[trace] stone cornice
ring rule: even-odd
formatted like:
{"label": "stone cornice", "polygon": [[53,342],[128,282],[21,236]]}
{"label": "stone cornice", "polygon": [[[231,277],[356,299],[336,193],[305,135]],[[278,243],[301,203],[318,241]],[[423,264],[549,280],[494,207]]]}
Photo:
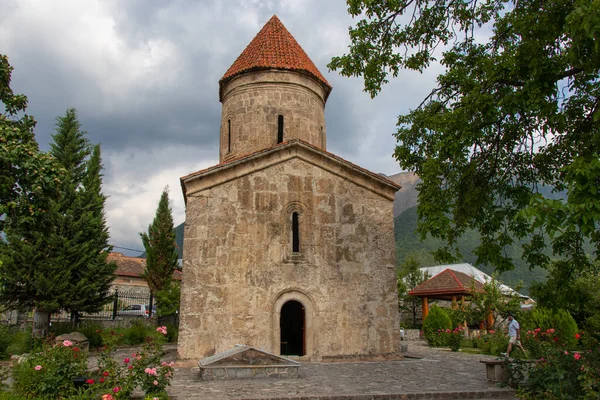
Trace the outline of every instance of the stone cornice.
{"label": "stone cornice", "polygon": [[395,192],[401,188],[399,185],[379,175],[369,171],[339,157],[300,140],[291,140],[227,162],[196,172],[180,178],[185,200],[194,194],[242,177],[252,173],[292,159],[297,158],[316,166],[353,183],[393,202]]}

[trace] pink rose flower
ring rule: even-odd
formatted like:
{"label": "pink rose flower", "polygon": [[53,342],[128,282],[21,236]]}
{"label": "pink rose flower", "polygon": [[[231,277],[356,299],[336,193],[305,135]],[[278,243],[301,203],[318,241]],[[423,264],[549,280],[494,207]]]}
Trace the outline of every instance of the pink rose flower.
{"label": "pink rose flower", "polygon": [[581,357],[582,356],[578,353],[575,353],[573,356],[575,360],[579,360]]}
{"label": "pink rose flower", "polygon": [[156,387],[158,385],[158,381],[156,380],[154,380],[153,383]]}
{"label": "pink rose flower", "polygon": [[33,368],[37,371],[38,371],[42,369],[42,366],[40,365],[38,365]]}
{"label": "pink rose flower", "polygon": [[130,359],[128,358],[126,358],[122,361],[127,364],[128,363],[130,362]]}
{"label": "pink rose flower", "polygon": [[114,397],[110,394],[106,394],[102,396],[102,400],[114,400]]}
{"label": "pink rose flower", "polygon": [[68,347],[73,346],[73,342],[72,342],[69,340],[64,340],[63,342],[63,346]]}
{"label": "pink rose flower", "polygon": [[147,368],[143,371],[147,374],[150,375],[155,376],[157,375],[157,371],[156,368]]}
{"label": "pink rose flower", "polygon": [[120,387],[117,387],[113,388],[113,393],[117,393],[121,390]]}

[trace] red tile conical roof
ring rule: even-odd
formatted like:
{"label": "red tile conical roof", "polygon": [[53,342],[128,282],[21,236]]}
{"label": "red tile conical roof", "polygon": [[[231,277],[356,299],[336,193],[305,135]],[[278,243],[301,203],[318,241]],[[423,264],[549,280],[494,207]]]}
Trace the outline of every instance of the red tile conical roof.
{"label": "red tile conical roof", "polygon": [[318,80],[326,88],[326,99],[332,88],[309,57],[281,22],[276,15],[274,15],[263,27],[223,76],[219,82],[220,86],[221,97],[223,85],[235,76],[248,71],[274,68],[306,72]]}

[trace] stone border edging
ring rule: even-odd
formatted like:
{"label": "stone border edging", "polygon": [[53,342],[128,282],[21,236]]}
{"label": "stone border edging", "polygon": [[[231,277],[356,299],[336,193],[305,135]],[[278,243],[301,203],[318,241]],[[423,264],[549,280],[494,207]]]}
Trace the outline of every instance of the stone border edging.
{"label": "stone border edging", "polygon": [[434,392],[413,393],[391,394],[368,394],[346,395],[306,395],[279,397],[241,398],[241,400],[334,400],[406,400],[435,399],[444,400],[467,399],[505,399],[515,397],[516,391],[509,389],[499,389],[495,390],[470,391]]}

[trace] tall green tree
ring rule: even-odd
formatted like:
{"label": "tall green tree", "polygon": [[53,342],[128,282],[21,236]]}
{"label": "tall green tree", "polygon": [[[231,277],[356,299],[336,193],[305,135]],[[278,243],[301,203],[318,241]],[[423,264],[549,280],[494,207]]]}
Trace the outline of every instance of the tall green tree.
{"label": "tall green tree", "polygon": [[60,249],[54,261],[70,272],[70,283],[61,302],[61,308],[70,312],[73,326],[77,326],[81,312],[98,312],[108,300],[110,285],[114,277],[115,264],[105,262],[111,247],[108,243],[109,237],[104,214],[104,206],[106,198],[102,193],[101,157],[100,146],[91,147],[73,109],[69,109],[63,117],[57,118],[56,132],[53,136],[54,141],[51,145],[51,152],[66,171],[60,198],[55,202],[60,216],[57,222],[57,235],[54,242],[56,247]]}
{"label": "tall green tree", "polygon": [[[479,263],[493,265],[500,270],[513,269],[513,262],[503,251],[507,246],[529,235],[533,238],[524,245],[524,256],[530,266],[548,266],[552,258],[564,260],[566,269],[587,269],[600,257],[600,87],[600,2],[596,0],[445,0],[432,2],[427,0],[347,0],[349,13],[360,20],[350,31],[351,44],[348,55],[334,58],[328,66],[346,76],[363,76],[366,91],[375,97],[390,76],[395,77],[404,69],[423,71],[438,61],[446,70],[438,76],[436,86],[417,107],[398,119],[396,158],[402,167],[416,172],[423,181],[419,188],[419,231],[422,237],[431,236],[442,239],[446,244],[435,253],[438,261],[453,261],[459,256],[456,245],[462,234],[471,227],[481,233],[481,243],[475,250]],[[567,201],[548,199],[538,192],[542,185],[567,193]],[[593,245],[595,253],[590,259],[582,247],[586,241]],[[544,254],[549,243],[553,254]]]}
{"label": "tall green tree", "polygon": [[59,196],[64,172],[51,156],[40,151],[34,135],[35,119],[26,114],[27,104],[27,96],[15,94],[10,87],[12,70],[6,56],[0,54],[0,101],[5,109],[0,115],[0,231],[3,235],[0,245],[0,303],[10,309],[27,310],[36,309],[35,319],[40,322],[39,331],[47,330],[49,312],[57,311],[60,307],[60,301],[69,278],[68,274],[47,261],[55,252],[50,239],[54,236],[57,213],[54,203]]}
{"label": "tall green tree", "polygon": [[416,253],[408,254],[400,266],[397,275],[397,281],[399,301],[399,311],[410,313],[412,320],[412,327],[417,329],[417,314],[421,309],[421,299],[408,294],[408,292],[416,287],[428,279],[430,276],[419,269],[423,266],[421,254]]}
{"label": "tall green tree", "polygon": [[162,193],[154,219],[152,223],[148,228],[148,232],[140,233],[141,238],[146,252],[146,267],[142,276],[146,281],[152,295],[165,288],[171,283],[172,276],[178,265],[178,254],[176,250],[175,235],[173,223],[172,211],[169,204],[168,188],[165,188]]}

